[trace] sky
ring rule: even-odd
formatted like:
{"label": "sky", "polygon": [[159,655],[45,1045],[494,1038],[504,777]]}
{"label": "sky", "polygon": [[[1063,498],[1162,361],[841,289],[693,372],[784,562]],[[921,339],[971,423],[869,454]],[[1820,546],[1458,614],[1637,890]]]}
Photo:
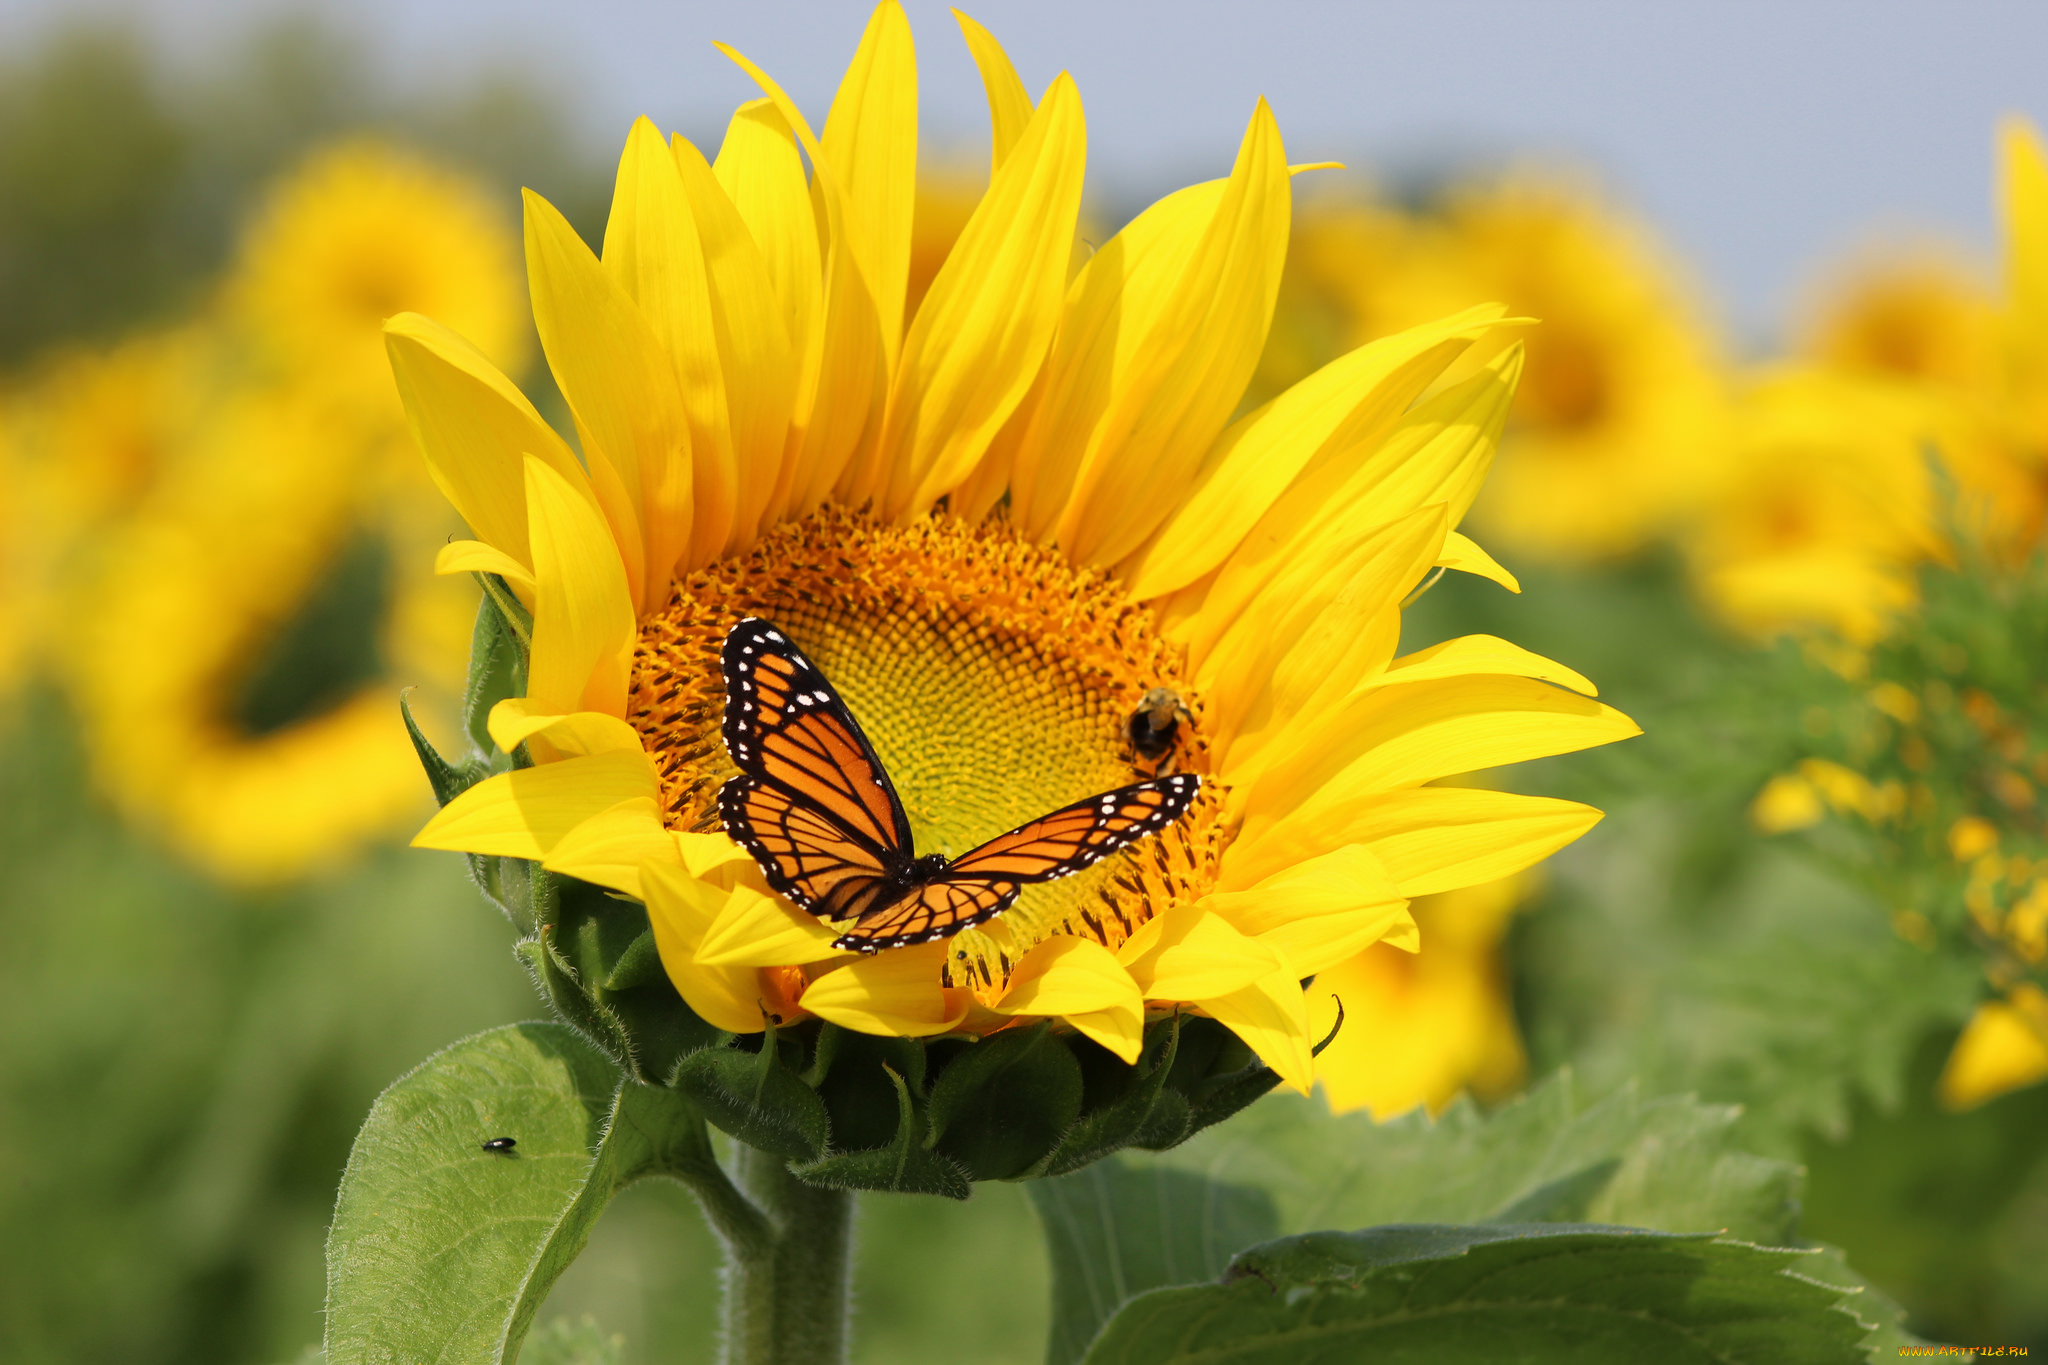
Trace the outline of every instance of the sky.
{"label": "sky", "polygon": [[[1257,96],[1269,98],[1295,161],[1334,159],[1396,177],[1455,160],[1484,166],[1533,160],[1589,173],[1658,230],[1740,335],[1762,339],[1786,317],[1819,264],[1870,241],[1937,234],[1989,251],[1992,129],[2007,111],[2048,119],[2048,4],[1957,0],[1713,0],[1430,0],[1426,3],[1223,3],[1218,0],[983,0],[970,11],[1002,40],[1034,93],[1063,68],[1073,72],[1089,113],[1091,191],[1129,201],[1226,171]],[[362,41],[393,84],[414,89],[511,64],[566,100],[593,155],[614,155],[633,116],[713,139],[731,108],[757,92],[710,44],[720,38],[762,63],[819,122],[869,12],[866,3],[554,0],[0,0],[0,46],[25,44],[59,17],[134,17],[181,60],[198,62],[264,20],[311,10]],[[982,152],[987,106],[945,4],[905,0],[919,45],[925,143]]]}

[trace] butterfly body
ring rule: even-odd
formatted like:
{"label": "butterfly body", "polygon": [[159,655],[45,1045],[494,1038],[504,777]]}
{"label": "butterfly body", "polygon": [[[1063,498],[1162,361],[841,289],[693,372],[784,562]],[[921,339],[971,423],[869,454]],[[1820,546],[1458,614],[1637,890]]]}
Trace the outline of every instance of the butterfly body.
{"label": "butterfly body", "polygon": [[819,670],[772,623],[750,617],[729,631],[721,657],[727,693],[723,738],[740,775],[725,783],[718,800],[725,830],[755,858],[771,888],[825,921],[853,921],[833,946],[865,953],[931,941],[986,921],[1013,905],[1023,885],[1070,875],[1179,819],[1199,791],[1200,778],[1186,773],[1120,788],[1061,808],[953,858],[915,852],[907,817],[885,769],[855,719]]}

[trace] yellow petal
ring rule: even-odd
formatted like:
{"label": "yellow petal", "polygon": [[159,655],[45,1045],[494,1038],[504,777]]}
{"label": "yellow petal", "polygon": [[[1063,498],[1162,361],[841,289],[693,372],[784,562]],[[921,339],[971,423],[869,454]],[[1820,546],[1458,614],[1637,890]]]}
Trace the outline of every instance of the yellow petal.
{"label": "yellow petal", "polygon": [[550,713],[535,711],[530,698],[506,698],[495,704],[488,718],[488,731],[498,748],[508,754],[532,736],[542,735],[563,754],[584,755],[611,752],[641,752],[644,748],[637,731],[619,717],[599,712]]}
{"label": "yellow petal", "polygon": [[479,538],[531,569],[521,455],[536,455],[576,485],[585,481],[576,457],[515,386],[483,354],[449,329],[415,313],[402,313],[385,323],[386,347],[407,418],[434,481]]}
{"label": "yellow petal", "polygon": [[1245,857],[1266,837],[1286,837],[1316,852],[1357,841],[1349,832],[1359,812],[1388,791],[1446,776],[1607,743],[1641,733],[1631,719],[1597,701],[1530,679],[1480,675],[1368,689],[1299,729],[1286,754],[1275,759],[1241,802]]}
{"label": "yellow petal", "polygon": [[663,966],[678,992],[693,1011],[719,1029],[740,1034],[761,1032],[768,1012],[756,968],[707,967],[696,963],[694,951],[728,893],[672,866],[651,862],[641,874],[648,913]]}
{"label": "yellow petal", "polygon": [[1047,366],[1046,386],[1019,441],[1010,488],[1012,521],[1034,540],[1050,538],[1073,490],[1076,475],[1091,447],[1103,438],[1112,405],[1145,363],[1142,347],[1150,332],[1139,336],[1137,299],[1149,300],[1155,312],[1178,279],[1204,230],[1215,218],[1227,184],[1219,181],[1187,187],[1155,202],[1094,254],[1069,286],[1059,329]]}
{"label": "yellow petal", "polygon": [[1378,681],[1384,684],[1397,684],[1437,678],[1482,674],[1510,675],[1539,679],[1564,686],[1588,696],[1597,696],[1597,687],[1576,671],[1491,635],[1474,635],[1455,638],[1395,659]]}
{"label": "yellow petal", "polygon": [[1214,215],[1180,271],[1146,282],[1134,276],[1126,287],[1121,325],[1143,335],[1143,350],[1129,357],[1130,369],[1112,381],[1116,391],[1106,420],[1085,456],[1056,529],[1056,539],[1078,563],[1113,565],[1145,541],[1167,517],[1239,401],[1265,343],[1284,263],[1291,213],[1289,177],[1280,135],[1267,104],[1261,98],[1247,129],[1237,161]]}
{"label": "yellow petal", "polygon": [[825,257],[821,324],[811,329],[803,350],[793,411],[790,455],[784,463],[789,485],[784,515],[802,515],[833,493],[855,506],[872,495],[876,472],[871,461],[854,461],[874,410],[885,398],[888,368],[874,294],[849,243],[848,208],[842,182],[794,102],[763,70],[726,44],[713,45],[755,79],[811,159],[816,175],[816,191],[824,209],[829,247]]}
{"label": "yellow petal", "polygon": [[636,622],[623,568],[599,513],[550,467],[530,456],[526,461],[527,498],[536,583],[528,694],[538,714],[596,711],[619,717],[624,714]]}
{"label": "yellow petal", "polygon": [[1489,579],[1515,593],[1520,593],[1521,589],[1517,579],[1471,539],[1453,530],[1447,537],[1440,557],[1437,562],[1441,566]]}
{"label": "yellow petal", "polygon": [[1251,751],[1298,730],[1302,717],[1323,714],[1385,665],[1397,641],[1399,603],[1435,560],[1446,528],[1444,507],[1436,504],[1386,526],[1365,528],[1351,544],[1331,548],[1334,553],[1282,564],[1214,644],[1189,645],[1197,683],[1211,699],[1205,726],[1233,782],[1249,782],[1257,769],[1257,760],[1239,750],[1240,735]]}
{"label": "yellow petal", "polygon": [[1012,150],[1022,138],[1033,114],[1033,102],[1002,47],[986,28],[956,8],[953,13],[982,78],[990,110],[992,147],[991,180],[1000,171]]}
{"label": "yellow petal", "polygon": [[1290,1087],[1306,1095],[1313,1084],[1313,1057],[1308,1025],[1306,998],[1294,969],[1286,965],[1229,994],[1193,1002],[1236,1034]]}
{"label": "yellow petal", "polygon": [[1411,409],[1388,435],[1369,448],[1350,448],[1308,470],[1273,504],[1212,576],[1169,599],[1165,613],[1170,633],[1187,643],[1192,658],[1200,659],[1213,642],[1277,576],[1340,556],[1370,528],[1399,521],[1432,504],[1444,504],[1447,524],[1454,526],[1469,504],[1491,462],[1520,370],[1519,344],[1476,375]]}
{"label": "yellow petal", "polygon": [[692,508],[689,526],[647,528],[650,563],[683,559],[687,534],[690,567],[700,567],[728,551],[739,508],[724,374],[713,315],[704,251],[676,158],[653,122],[643,117],[635,121],[620,161],[604,242],[603,266],[647,323],[674,367],[689,431]]}
{"label": "yellow petal", "polygon": [[697,950],[697,961],[703,965],[759,967],[808,964],[848,956],[831,946],[838,932],[781,897],[738,884],[708,928]]}
{"label": "yellow petal", "polygon": [[1146,923],[1116,951],[1118,960],[1138,984],[1146,1000],[1191,1001],[1232,992],[1284,964],[1276,954],[1242,933],[1224,919],[1192,904],[1171,907]]}
{"label": "yellow petal", "polygon": [[[1312,975],[1346,960],[1398,931],[1414,927],[1405,898],[1400,895],[1386,869],[1370,850],[1355,843],[1287,867],[1244,889],[1220,890],[1202,898],[1201,905],[1280,953],[1299,976]],[[1226,860],[1224,885],[1229,885],[1232,867]]]}
{"label": "yellow petal", "polygon": [[712,171],[759,250],[781,308],[791,356],[801,358],[822,318],[822,258],[816,219],[794,133],[773,100],[763,98],[743,105],[733,114]]}
{"label": "yellow petal", "polygon": [[806,988],[801,1003],[806,1010],[843,1027],[866,1033],[909,1037],[930,1036],[952,1031],[966,1017],[972,997],[968,991],[943,987],[938,983],[946,946],[943,942],[881,952],[863,957],[821,975]]}
{"label": "yellow petal", "polygon": [[724,385],[738,502],[729,550],[751,543],[780,481],[795,390],[796,365],[783,312],[765,258],[747,226],[698,149],[678,135],[670,145],[695,222],[709,288],[710,313]]}
{"label": "yellow petal", "polygon": [[555,846],[542,863],[548,870],[644,899],[642,865],[670,858],[673,847],[653,797],[641,796],[624,801],[575,826]]}
{"label": "yellow petal", "polygon": [[884,419],[878,454],[890,473],[882,513],[891,518],[919,515],[971,471],[1032,384],[1058,322],[1085,169],[1085,130],[1080,100],[1071,78],[1062,74],[1051,86],[1014,154],[994,179],[933,282],[904,343]]}
{"label": "yellow petal", "polygon": [[[1356,807],[1346,825],[1350,836],[1373,851],[1402,895],[1411,898],[1499,880],[1536,863],[1583,834],[1602,818],[1601,811],[1569,801],[1473,788],[1423,787],[1392,792]],[[1286,866],[1296,851],[1269,842],[1265,846],[1228,849],[1224,861],[1226,880],[1258,874],[1260,867]]]}
{"label": "yellow petal", "polygon": [[752,856],[724,834],[702,834],[686,831],[673,831],[675,848],[682,864],[693,877],[710,878],[721,869],[743,864],[752,865]]}
{"label": "yellow petal", "polygon": [[1130,568],[1131,595],[1148,599],[1189,585],[1221,564],[1303,471],[1347,450],[1370,449],[1449,364],[1499,324],[1504,309],[1492,304],[1373,341],[1332,362],[1233,425],[1218,440],[1183,503]]}
{"label": "yellow petal", "polygon": [[658,796],[655,773],[643,753],[613,752],[566,760],[494,776],[463,792],[435,815],[413,840],[411,846],[543,860],[573,828],[626,800]]}
{"label": "yellow petal", "polygon": [[1091,940],[1057,934],[1036,944],[1013,969],[1003,1000],[993,1010],[1011,1016],[1059,1016],[1128,1063],[1135,1064],[1142,1046],[1143,1000],[1138,985],[1108,949]]}
{"label": "yellow petal", "polygon": [[880,0],[838,90],[823,129],[822,150],[844,194],[844,215],[833,235],[845,235],[874,301],[886,368],[893,370],[903,325],[912,240],[918,149],[918,87],[914,45],[908,21],[897,0]]}
{"label": "yellow petal", "polygon": [[2009,294],[2021,328],[2038,337],[2048,326],[2048,160],[2037,132],[2029,121],[2014,114],[2002,120],[1999,129],[2001,222]]}
{"label": "yellow petal", "polygon": [[612,467],[633,511],[644,555],[637,608],[665,602],[680,548],[687,544],[692,559],[700,552],[691,531],[693,480],[689,425],[676,371],[646,318],[553,206],[527,190],[526,234],[529,278],[536,325],[551,369],[584,437],[584,452],[594,471],[600,461]]}
{"label": "yellow petal", "polygon": [[446,544],[436,555],[435,574],[442,575],[473,573],[497,574],[513,587],[523,602],[531,604],[536,584],[530,568],[508,553],[481,541],[461,540]]}

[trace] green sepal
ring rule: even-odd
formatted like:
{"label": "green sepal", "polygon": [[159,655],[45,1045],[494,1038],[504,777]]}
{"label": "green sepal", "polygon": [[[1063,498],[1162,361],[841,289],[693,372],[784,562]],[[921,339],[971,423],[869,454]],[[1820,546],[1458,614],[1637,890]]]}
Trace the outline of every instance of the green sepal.
{"label": "green sepal", "polygon": [[1050,1020],[1029,1028],[1007,1030],[962,1048],[937,1076],[927,1106],[928,1133],[924,1144],[959,1162],[975,1180],[1010,1178],[1030,1168],[1047,1156],[1079,1115],[1083,1090],[1082,1071],[1070,1048],[1051,1036]]}
{"label": "green sepal", "polygon": [[641,1084],[661,1086],[682,1058],[703,1049],[723,1045],[730,1037],[693,1012],[655,961],[624,971],[624,984],[612,985],[644,939],[651,939],[651,929],[644,904],[590,883],[543,871],[551,896],[556,933],[553,940],[574,967],[579,988],[590,1001],[616,1019],[632,1050],[620,1060]]}
{"label": "green sepal", "polygon": [[1182,1029],[1182,1017],[1177,1013],[1148,1027],[1138,1062],[1124,1069],[1122,1092],[1087,1110],[1037,1166],[1024,1174],[1030,1176],[1057,1175],[1077,1170],[1119,1150],[1144,1128],[1178,1053]]}
{"label": "green sepal", "polygon": [[669,1076],[669,1085],[689,1098],[713,1125],[751,1147],[794,1161],[813,1162],[824,1156],[830,1143],[830,1116],[819,1097],[783,1064],[771,1032],[757,1053],[728,1048],[708,1048],[684,1056]]}
{"label": "green sepal", "polygon": [[522,936],[533,936],[544,917],[535,904],[536,894],[545,895],[545,874],[538,864],[521,859],[494,855],[467,854],[467,859],[472,879],[482,893],[502,910]]}
{"label": "green sepal", "polygon": [[605,991],[616,993],[631,990],[662,977],[663,969],[651,927],[632,940],[616,960],[604,982]]}
{"label": "green sepal", "polygon": [[480,754],[490,755],[495,746],[487,728],[490,711],[501,700],[525,695],[531,631],[530,618],[497,575],[476,574],[483,591],[473,632],[469,670],[463,708],[465,728]]}
{"label": "green sepal", "polygon": [[555,925],[541,925],[535,935],[516,943],[513,950],[559,1015],[616,1063],[630,1070],[631,1044],[618,1015],[585,993],[572,966],[555,947]]}
{"label": "green sepal", "polygon": [[791,1171],[806,1183],[831,1188],[940,1195],[961,1200],[969,1198],[972,1186],[968,1175],[950,1158],[927,1149],[917,1138],[925,1126],[904,1076],[885,1063],[883,1069],[894,1085],[898,1115],[895,1136],[885,1147],[840,1153],[817,1161],[791,1165]]}
{"label": "green sepal", "polygon": [[459,765],[451,763],[437,751],[421,730],[411,710],[408,690],[400,694],[400,708],[405,727],[431,786],[438,805],[445,806],[461,793],[490,775],[488,763],[468,762]]}
{"label": "green sepal", "polygon": [[819,1074],[813,1085],[829,1111],[834,1142],[842,1151],[861,1151],[888,1147],[901,1129],[896,1092],[898,1082],[909,1085],[912,1095],[923,1095],[927,1060],[926,1047],[921,1040],[873,1035],[840,1029],[820,1053],[826,1063],[821,1072],[815,1061],[810,1070]]}

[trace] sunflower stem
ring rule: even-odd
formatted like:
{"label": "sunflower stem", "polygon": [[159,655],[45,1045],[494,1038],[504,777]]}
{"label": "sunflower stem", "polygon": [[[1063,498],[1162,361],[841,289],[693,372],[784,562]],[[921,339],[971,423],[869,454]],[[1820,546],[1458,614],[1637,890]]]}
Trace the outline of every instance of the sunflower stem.
{"label": "sunflower stem", "polygon": [[734,1171],[746,1201],[765,1215],[767,1237],[725,1235],[724,1365],[845,1365],[848,1344],[853,1196],[850,1191],[813,1187],[800,1182],[777,1156],[736,1143]]}

